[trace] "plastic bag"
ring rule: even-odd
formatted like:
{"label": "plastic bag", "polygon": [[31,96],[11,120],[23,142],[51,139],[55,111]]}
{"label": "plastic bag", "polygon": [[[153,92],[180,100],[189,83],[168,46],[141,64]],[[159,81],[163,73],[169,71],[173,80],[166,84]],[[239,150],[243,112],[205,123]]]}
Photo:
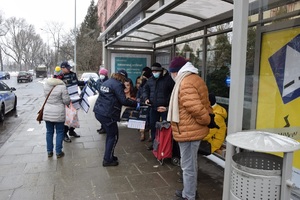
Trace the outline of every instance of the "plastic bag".
{"label": "plastic bag", "polygon": [[74,107],[72,103],[68,106],[67,105],[65,109],[66,111],[66,116],[65,125],[69,127],[78,128],[80,127],[79,120],[78,121],[78,116],[76,108]]}

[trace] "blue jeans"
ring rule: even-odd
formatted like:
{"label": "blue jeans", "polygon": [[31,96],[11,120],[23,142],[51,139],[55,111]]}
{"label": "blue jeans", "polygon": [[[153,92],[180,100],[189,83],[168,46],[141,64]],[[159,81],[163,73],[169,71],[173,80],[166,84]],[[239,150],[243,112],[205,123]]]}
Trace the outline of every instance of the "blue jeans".
{"label": "blue jeans", "polygon": [[53,146],[54,129],[55,127],[56,133],[56,154],[58,154],[62,153],[63,144],[64,132],[64,122],[55,122],[45,121],[46,123],[46,133],[47,151],[48,153],[53,152],[54,144]]}
{"label": "blue jeans", "polygon": [[101,123],[103,128],[106,132],[106,140],[104,157],[103,161],[108,162],[108,163],[113,162],[114,150],[116,145],[118,141],[119,136],[119,132],[117,122],[110,118],[95,113],[95,116],[97,120]]}
{"label": "blue jeans", "polygon": [[159,122],[161,120],[167,120],[167,112],[158,112],[156,107],[155,109],[151,108],[150,108],[150,122],[151,136],[152,142],[154,141],[156,132],[156,122]]}
{"label": "blue jeans", "polygon": [[187,198],[189,200],[195,200],[196,193],[197,187],[197,175],[198,169],[197,160],[199,145],[200,145],[200,141],[193,141],[189,142],[178,142],[180,148],[181,160],[181,168],[183,172],[183,187],[182,196],[183,198]]}

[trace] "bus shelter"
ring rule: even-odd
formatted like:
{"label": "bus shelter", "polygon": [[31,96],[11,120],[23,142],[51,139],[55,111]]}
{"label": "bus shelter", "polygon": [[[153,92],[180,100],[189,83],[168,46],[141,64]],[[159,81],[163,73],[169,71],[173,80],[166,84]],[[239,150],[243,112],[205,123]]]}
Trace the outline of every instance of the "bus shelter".
{"label": "bus shelter", "polygon": [[[228,110],[227,135],[246,130],[258,130],[286,136],[299,141],[300,123],[299,119],[300,107],[300,72],[298,62],[300,55],[300,22],[299,18],[300,8],[300,1],[294,0],[249,0],[244,1],[222,0],[136,0],[123,2],[127,5],[125,9],[107,23],[107,28],[99,35],[98,40],[103,42],[103,50],[104,66],[108,66],[111,73],[121,68],[126,69],[132,81],[140,74],[142,68],[156,62],[160,62],[166,69],[174,56],[183,56],[199,68],[199,75],[206,81],[209,91],[213,91],[217,97],[217,102]],[[294,158],[293,163],[293,175],[292,180],[296,186],[293,190],[293,195],[300,196],[300,163]],[[225,181],[230,178],[226,161],[231,158],[234,151],[231,144],[225,145],[223,155],[214,155],[225,163]],[[230,186],[224,185],[223,199],[228,199],[227,192]],[[300,152],[296,150],[294,157],[299,157]]]}

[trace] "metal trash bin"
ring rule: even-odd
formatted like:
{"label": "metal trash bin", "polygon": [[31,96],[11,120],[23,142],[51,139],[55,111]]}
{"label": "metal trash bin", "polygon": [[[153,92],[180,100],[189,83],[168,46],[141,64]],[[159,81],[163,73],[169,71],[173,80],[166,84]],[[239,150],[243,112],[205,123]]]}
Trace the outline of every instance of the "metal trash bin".
{"label": "metal trash bin", "polygon": [[[228,149],[231,157],[227,166],[230,167],[230,181],[228,183],[230,186],[229,191],[223,196],[227,197],[231,200],[285,200],[290,199],[291,191],[295,184],[291,181],[292,173],[292,168],[293,152],[300,149],[300,143],[290,138],[272,133],[257,131],[249,131],[247,132],[239,132],[228,135],[226,139],[229,146],[237,147],[245,150],[234,154],[232,147]],[[273,152],[283,152],[283,157],[281,157],[271,154]]]}
{"label": "metal trash bin", "polygon": [[283,159],[281,157],[270,154],[263,153],[257,152],[244,152],[236,154],[232,157],[231,188],[230,193],[237,199],[251,199],[274,200],[279,200],[280,198],[281,176],[281,172]]}

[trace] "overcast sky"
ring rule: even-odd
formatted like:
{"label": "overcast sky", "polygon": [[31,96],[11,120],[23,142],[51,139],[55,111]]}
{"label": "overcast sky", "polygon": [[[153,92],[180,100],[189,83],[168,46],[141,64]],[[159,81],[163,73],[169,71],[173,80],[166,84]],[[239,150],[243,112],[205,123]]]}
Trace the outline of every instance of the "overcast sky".
{"label": "overcast sky", "polygon": [[[28,24],[34,25],[37,32],[43,37],[41,29],[47,29],[46,22],[58,22],[64,24],[64,29],[67,33],[71,29],[73,29],[75,24],[75,1],[76,1],[76,26],[80,25],[87,13],[88,8],[92,0],[4,0],[0,0],[0,12],[4,17],[6,19],[10,17],[24,18]],[[95,4],[97,3],[97,0],[94,0]]]}

